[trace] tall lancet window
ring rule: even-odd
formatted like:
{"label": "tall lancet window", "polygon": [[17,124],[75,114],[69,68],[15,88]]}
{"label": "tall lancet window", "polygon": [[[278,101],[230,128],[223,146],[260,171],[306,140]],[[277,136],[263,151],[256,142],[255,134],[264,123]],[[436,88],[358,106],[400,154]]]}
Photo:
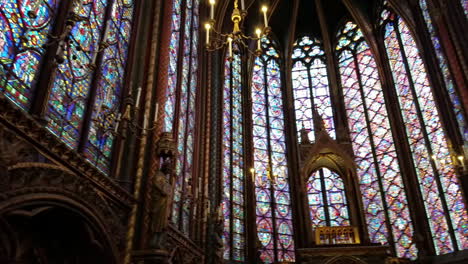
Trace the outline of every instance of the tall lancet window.
{"label": "tall lancet window", "polygon": [[319,114],[323,120],[326,130],[332,138],[335,138],[335,127],[331,102],[325,55],[321,42],[318,39],[305,36],[296,41],[292,57],[293,61],[292,77],[293,83],[294,105],[298,138],[300,138],[299,131],[303,128],[307,129],[309,138],[312,143],[315,139],[315,133],[314,129],[315,125],[314,120],[318,121],[320,117],[314,117],[314,114]]}
{"label": "tall lancet window", "polygon": [[[112,131],[116,124],[117,114],[120,110],[126,63],[128,53],[134,8],[133,0],[117,0],[113,1],[101,0],[74,1],[69,4],[56,0],[6,1],[0,5],[0,20],[6,33],[0,40],[0,87],[12,101],[27,111],[34,97],[36,83],[40,80],[50,80],[52,82],[42,87],[51,87],[45,115],[47,129],[70,147],[84,153],[85,157],[101,171],[108,174],[110,170],[111,155],[114,138]],[[42,56],[46,50],[55,48],[50,43],[56,40],[51,34],[52,27],[63,30],[57,35],[65,36],[56,52],[57,67],[52,67],[49,72],[40,72],[38,67],[53,62],[42,63]],[[75,22],[69,33],[64,18],[55,19],[58,12],[70,12],[74,15]]]}
{"label": "tall lancet window", "polygon": [[96,78],[96,99],[93,106],[93,110],[88,138],[85,144],[85,156],[97,166],[100,170],[107,171],[110,166],[111,151],[115,138],[111,131],[109,131],[109,127],[114,127],[121,103],[121,99],[125,76],[125,68],[130,40],[130,35],[132,27],[131,20],[134,9],[134,5],[131,1],[125,0],[115,0],[112,5],[110,17],[107,23],[107,30],[105,33],[104,40],[107,46],[102,52],[102,60],[99,73]]}
{"label": "tall lancet window", "polygon": [[413,227],[410,215],[405,191],[393,138],[377,67],[374,57],[360,29],[353,22],[347,22],[338,34],[337,55],[349,128],[351,140],[358,169],[359,182],[364,206],[369,235],[372,242],[377,243],[394,244],[397,256],[415,258],[417,253],[416,247],[413,238]]}
{"label": "tall lancet window", "polygon": [[312,173],[307,182],[307,190],[309,205],[309,209],[312,225],[313,227],[326,226],[350,226],[348,207],[346,196],[344,183],[340,175],[335,172],[330,170],[327,168],[323,168]]}
{"label": "tall lancet window", "polygon": [[192,186],[191,188],[194,146],[195,120],[195,107],[197,83],[198,61],[198,31],[199,23],[198,18],[199,0],[186,0],[184,1],[174,1],[173,5],[172,24],[172,32],[169,50],[169,56],[168,83],[166,95],[166,102],[164,110],[165,115],[163,129],[166,132],[173,132],[177,142],[178,154],[178,159],[176,163],[176,180],[173,203],[173,208],[171,220],[173,224],[186,234],[189,234],[189,223],[191,212]]}
{"label": "tall lancet window", "polygon": [[[431,38],[437,60],[439,64],[440,70],[442,71],[445,87],[450,97],[456,117],[460,131],[461,135],[466,142],[468,142],[468,127],[465,120],[463,107],[453,78],[449,68],[448,63],[438,36],[437,35],[436,30],[432,22],[431,15],[430,15],[426,0],[420,0],[419,3],[429,33]],[[468,1],[465,2],[468,8]]]}
{"label": "tall lancet window", "polygon": [[271,40],[264,38],[262,41],[263,55],[255,59],[252,84],[252,109],[254,156],[257,234],[261,244],[261,259],[266,263],[270,263],[282,261],[295,261],[294,249],[292,215],[289,182],[287,168],[283,103],[279,58],[279,54]]}
{"label": "tall lancet window", "polygon": [[223,104],[223,200],[222,204],[224,219],[224,228],[223,239],[225,248],[224,256],[225,260],[245,261],[245,181],[244,161],[243,154],[244,150],[243,135],[242,86],[241,55],[236,45],[234,44],[232,62],[227,57],[225,60]]}
{"label": "tall lancet window", "polygon": [[440,117],[428,78],[425,67],[416,44],[408,27],[402,19],[388,10],[384,10],[381,17],[385,44],[401,112],[406,130],[414,166],[420,185],[420,192],[422,196],[435,248],[438,254],[448,253],[458,249],[468,248],[468,217],[458,177],[455,172],[447,142],[447,138],[442,126]]}
{"label": "tall lancet window", "polygon": [[0,4],[0,26],[1,30],[0,39],[0,91],[16,104],[26,110],[30,107],[31,102],[35,89],[39,67],[41,64],[45,50],[44,44],[48,42],[48,34],[50,34],[58,12],[59,0],[29,0],[25,1],[11,0],[3,0]]}

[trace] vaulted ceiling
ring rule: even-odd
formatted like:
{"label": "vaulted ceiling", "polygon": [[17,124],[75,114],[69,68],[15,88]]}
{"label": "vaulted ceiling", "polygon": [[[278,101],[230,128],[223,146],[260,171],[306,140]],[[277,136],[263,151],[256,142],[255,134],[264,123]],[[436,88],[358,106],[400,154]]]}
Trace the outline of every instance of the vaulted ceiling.
{"label": "vaulted ceiling", "polygon": [[[372,0],[267,0],[245,0],[248,14],[244,22],[244,30],[252,36],[256,26],[263,24],[261,15],[259,10],[262,4],[267,4],[269,7],[269,23],[274,36],[283,52],[288,53],[291,49],[290,45],[299,37],[309,35],[323,39],[323,33],[325,29],[330,36],[334,36],[338,29],[345,19],[354,18],[359,15],[365,21],[370,21],[374,20],[373,10],[380,1]],[[232,23],[230,17],[233,7],[234,0],[219,1],[217,8],[217,16],[225,32],[232,30]]]}

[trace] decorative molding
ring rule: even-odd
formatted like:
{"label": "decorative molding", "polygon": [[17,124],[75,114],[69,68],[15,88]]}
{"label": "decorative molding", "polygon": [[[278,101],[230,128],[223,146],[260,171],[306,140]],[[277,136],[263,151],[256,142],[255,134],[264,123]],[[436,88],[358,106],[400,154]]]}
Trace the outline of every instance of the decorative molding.
{"label": "decorative molding", "polygon": [[46,154],[65,167],[77,174],[82,175],[93,183],[100,191],[105,193],[113,200],[129,208],[134,201],[130,194],[118,185],[110,178],[102,173],[90,163],[78,152],[70,148],[56,137],[35,119],[22,110],[15,106],[2,94],[0,94],[0,124],[5,126],[24,140],[40,152]]}
{"label": "decorative molding", "polygon": [[63,200],[64,204],[76,203],[90,211],[96,219],[102,222],[106,233],[119,252],[123,252],[125,245],[125,236],[128,208],[121,206],[110,200],[103,193],[96,189],[88,179],[82,178],[68,170],[52,164],[29,162],[24,163],[19,163],[9,168],[7,173],[0,179],[0,214],[7,210],[19,206],[27,205],[29,200],[24,198],[28,196],[33,197],[33,202],[40,200],[54,204],[56,200]]}
{"label": "decorative molding", "polygon": [[203,249],[196,245],[193,241],[188,238],[182,233],[175,228],[169,224],[168,233],[168,248],[173,249],[172,255],[176,254],[180,255],[177,257],[184,262],[180,263],[204,263],[205,258]]}

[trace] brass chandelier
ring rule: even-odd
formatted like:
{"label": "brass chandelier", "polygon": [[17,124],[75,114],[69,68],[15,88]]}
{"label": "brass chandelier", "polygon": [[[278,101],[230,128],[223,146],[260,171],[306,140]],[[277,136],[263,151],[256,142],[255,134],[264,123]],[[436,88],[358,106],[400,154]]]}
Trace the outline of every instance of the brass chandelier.
{"label": "brass chandelier", "polygon": [[[260,56],[262,54],[261,43],[262,38],[270,33],[271,29],[268,25],[268,20],[267,16],[268,8],[266,5],[262,5],[260,10],[263,14],[264,28],[257,27],[255,31],[255,36],[247,36],[241,29],[241,22],[244,21],[247,15],[247,11],[245,8],[245,0],[241,0],[241,9],[239,11],[238,0],[234,0],[234,7],[231,15],[231,19],[233,23],[233,29],[231,33],[224,33],[216,31],[214,15],[214,9],[216,2],[215,0],[209,0],[210,8],[210,19],[205,23],[206,35],[206,47],[207,51],[215,51],[223,48],[227,45],[229,52],[229,58],[231,61],[233,54],[233,45],[243,46],[248,51],[256,56]],[[248,47],[248,40],[257,41],[256,49],[253,53]]]}

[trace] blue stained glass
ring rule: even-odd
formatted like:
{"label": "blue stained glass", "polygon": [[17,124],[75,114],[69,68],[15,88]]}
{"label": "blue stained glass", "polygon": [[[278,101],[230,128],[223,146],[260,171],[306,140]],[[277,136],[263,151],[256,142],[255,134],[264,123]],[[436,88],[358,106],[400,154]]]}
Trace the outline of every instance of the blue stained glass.
{"label": "blue stained glass", "polygon": [[[176,180],[175,184],[173,208],[171,217],[171,221],[184,233],[188,235],[190,231],[190,218],[192,207],[192,178],[194,146],[195,124],[195,110],[197,83],[198,65],[198,37],[199,24],[198,20],[199,4],[199,0],[187,0],[184,21],[184,34],[180,35],[181,27],[181,9],[182,1],[174,1],[172,20],[172,32],[169,50],[169,58],[168,85],[166,93],[167,99],[164,109],[165,116],[163,128],[164,131],[172,131],[176,129],[177,148],[179,152],[178,158],[176,164]],[[183,68],[179,71],[177,65],[182,62]],[[182,43],[178,42],[182,37]]]}
{"label": "blue stained glass", "polygon": [[[234,54],[231,62],[226,57],[225,62],[223,104],[223,154],[224,158],[223,165],[223,213],[225,221],[223,236],[223,241],[225,242],[224,257],[227,260],[244,261],[245,259],[244,192],[244,184],[245,178],[244,171],[243,146],[242,89],[241,55],[238,46],[234,44],[233,48]],[[233,204],[232,210],[228,205]]]}
{"label": "blue stained glass", "polygon": [[73,6],[73,12],[85,18],[81,21],[76,22],[70,33],[71,38],[64,47],[64,62],[59,64],[52,87],[52,92],[49,99],[48,111],[46,115],[47,124],[47,128],[64,142],[71,148],[76,148],[80,137],[82,123],[86,109],[86,105],[88,100],[95,68],[89,65],[95,65],[95,59],[101,35],[105,25],[104,19],[107,1],[87,1]]}
{"label": "blue stained glass", "polygon": [[10,100],[23,109],[27,110],[30,106],[32,97],[35,90],[37,74],[45,51],[43,45],[47,43],[48,39],[48,34],[50,34],[56,17],[59,0],[26,0],[22,1],[12,0],[3,0],[0,4],[0,26],[2,33],[0,36],[0,89]]}
{"label": "blue stained glass", "polygon": [[113,4],[108,29],[106,33],[105,40],[109,46],[103,50],[103,59],[98,79],[97,90],[97,95],[90,129],[89,138],[85,150],[85,156],[103,172],[109,173],[112,150],[112,146],[114,142],[114,136],[110,129],[116,127],[117,118],[116,114],[120,109],[123,83],[125,79],[125,67],[127,58],[130,39],[131,23],[131,19],[133,12],[133,0],[116,0]]}

